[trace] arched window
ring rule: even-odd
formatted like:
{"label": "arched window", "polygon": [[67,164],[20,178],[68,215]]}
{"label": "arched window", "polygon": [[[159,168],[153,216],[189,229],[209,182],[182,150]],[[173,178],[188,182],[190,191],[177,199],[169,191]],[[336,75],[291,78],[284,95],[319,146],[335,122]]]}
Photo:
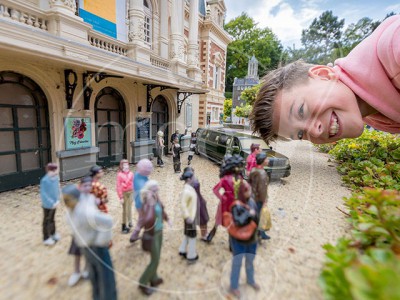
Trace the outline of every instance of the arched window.
{"label": "arched window", "polygon": [[145,43],[151,46],[152,40],[152,9],[151,2],[148,0],[143,0],[144,10],[144,39]]}

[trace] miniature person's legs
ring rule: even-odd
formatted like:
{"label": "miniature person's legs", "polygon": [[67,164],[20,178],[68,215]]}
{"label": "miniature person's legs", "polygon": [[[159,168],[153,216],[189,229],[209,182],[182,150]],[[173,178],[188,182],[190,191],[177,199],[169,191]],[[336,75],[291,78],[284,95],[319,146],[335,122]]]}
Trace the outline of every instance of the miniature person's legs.
{"label": "miniature person's legs", "polygon": [[230,289],[233,290],[237,290],[239,286],[240,271],[243,257],[246,250],[244,245],[241,244],[237,241],[231,238],[229,238],[233,254],[231,273],[230,280]]}
{"label": "miniature person's legs", "polygon": [[123,195],[124,201],[123,205],[122,222],[122,229],[123,233],[127,233],[129,232],[129,228],[128,226],[131,221],[131,217],[130,219],[129,216],[131,212],[131,202],[132,204],[131,197],[132,193],[130,192],[124,192]]}
{"label": "miniature person's legs", "polygon": [[196,245],[196,238],[188,238],[188,245],[187,258],[188,260],[195,259],[197,258]]}
{"label": "miniature person's legs", "polygon": [[91,280],[93,291],[93,299],[110,299],[115,300],[117,299],[117,295],[114,272],[110,254],[109,253],[108,247],[90,247],[83,250],[89,266],[90,272],[89,272]]}
{"label": "miniature person's legs", "polygon": [[181,244],[179,248],[179,254],[183,255],[184,253],[186,256],[188,242],[188,238],[185,234]]}
{"label": "miniature person's legs", "polygon": [[143,286],[148,286],[150,282],[152,286],[154,284],[152,283],[160,282],[161,280],[157,275],[157,269],[159,264],[161,252],[162,240],[162,231],[156,231],[153,237],[151,252],[151,259],[149,264],[142,275],[139,280],[140,285]]}
{"label": "miniature person's legs", "polygon": [[51,235],[49,231],[50,227],[50,213],[51,209],[49,209],[43,208],[43,224],[42,222],[43,241],[46,241]]}
{"label": "miniature person's legs", "polygon": [[54,236],[56,231],[55,222],[55,215],[56,209],[51,209],[49,213],[49,218],[48,229],[48,233],[51,235],[49,236]]}
{"label": "miniature person's legs", "polygon": [[203,240],[206,240],[207,238],[208,233],[207,230],[207,224],[202,224],[204,225],[200,225],[201,236]]}
{"label": "miniature person's legs", "polygon": [[252,286],[256,285],[255,284],[254,275],[254,260],[256,253],[257,243],[253,243],[253,244],[247,246],[245,257],[245,267],[246,271],[247,283]]}
{"label": "miniature person's legs", "polygon": [[127,222],[126,224],[130,227],[132,227],[132,192],[125,192],[124,195],[124,205],[126,205],[126,213],[127,211],[126,219],[127,217],[126,222]]}

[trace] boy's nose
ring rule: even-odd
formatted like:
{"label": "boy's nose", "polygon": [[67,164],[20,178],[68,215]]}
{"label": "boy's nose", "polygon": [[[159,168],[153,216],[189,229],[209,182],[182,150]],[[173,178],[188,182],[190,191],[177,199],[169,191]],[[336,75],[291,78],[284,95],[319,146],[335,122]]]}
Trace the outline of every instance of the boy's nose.
{"label": "boy's nose", "polygon": [[321,136],[324,131],[323,125],[321,121],[317,119],[312,121],[307,131],[311,137],[317,138]]}

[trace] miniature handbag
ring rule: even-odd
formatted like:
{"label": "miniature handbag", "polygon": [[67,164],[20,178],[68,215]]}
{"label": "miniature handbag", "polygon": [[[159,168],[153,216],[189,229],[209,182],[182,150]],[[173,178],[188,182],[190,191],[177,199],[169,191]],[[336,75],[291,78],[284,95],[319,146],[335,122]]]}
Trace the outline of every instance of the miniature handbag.
{"label": "miniature handbag", "polygon": [[[252,220],[247,224],[243,226],[239,226],[235,224],[231,211],[228,211],[223,213],[223,218],[222,222],[223,226],[227,228],[229,235],[238,240],[245,241],[249,240],[254,233],[257,228],[257,224]],[[249,210],[249,206],[240,201],[236,200],[231,206],[231,208],[236,205],[238,205],[242,206],[248,210]]]}
{"label": "miniature handbag", "polygon": [[153,241],[153,235],[148,232],[145,231],[143,234],[142,239],[142,249],[147,252],[151,252],[152,245]]}
{"label": "miniature handbag", "polygon": [[259,228],[263,230],[269,230],[272,226],[272,224],[270,210],[265,204],[261,209],[260,216]]}

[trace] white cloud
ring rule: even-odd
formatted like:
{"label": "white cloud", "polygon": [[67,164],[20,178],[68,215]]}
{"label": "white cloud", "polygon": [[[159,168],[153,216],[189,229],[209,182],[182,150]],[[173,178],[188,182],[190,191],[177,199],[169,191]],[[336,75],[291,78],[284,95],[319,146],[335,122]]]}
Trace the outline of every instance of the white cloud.
{"label": "white cloud", "polygon": [[249,14],[259,25],[262,28],[268,27],[274,32],[285,47],[296,45],[298,49],[301,45],[300,41],[302,29],[308,27],[312,20],[321,14],[321,10],[315,7],[314,2],[304,2],[299,10],[295,10],[289,3],[281,0],[262,0],[258,8],[250,9]]}

